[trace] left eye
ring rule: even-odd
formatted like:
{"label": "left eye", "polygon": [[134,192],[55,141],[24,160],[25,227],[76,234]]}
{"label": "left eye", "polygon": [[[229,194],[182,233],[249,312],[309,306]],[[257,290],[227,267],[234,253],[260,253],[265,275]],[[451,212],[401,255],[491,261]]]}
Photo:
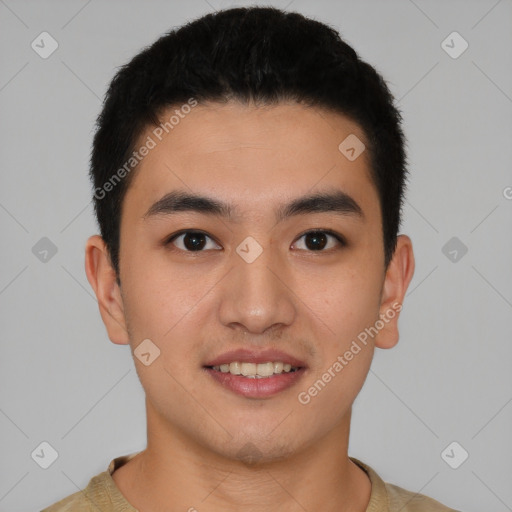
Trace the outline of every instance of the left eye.
{"label": "left eye", "polygon": [[[323,251],[325,249],[330,249],[336,246],[336,241],[338,245],[344,246],[345,244],[343,239],[338,235],[329,231],[321,230],[316,231],[310,231],[302,235],[299,239],[300,240],[304,238],[306,249],[304,250],[309,250],[319,252]],[[335,240],[334,245],[332,242],[329,247],[329,237]],[[302,250],[302,248],[298,248]]]}

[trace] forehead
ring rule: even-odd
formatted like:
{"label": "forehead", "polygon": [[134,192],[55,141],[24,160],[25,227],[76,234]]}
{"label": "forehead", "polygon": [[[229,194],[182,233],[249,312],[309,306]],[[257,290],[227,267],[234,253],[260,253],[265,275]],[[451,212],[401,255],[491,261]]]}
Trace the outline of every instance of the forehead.
{"label": "forehead", "polygon": [[370,158],[364,133],[359,125],[342,115],[316,108],[310,108],[295,103],[261,107],[247,106],[231,102],[227,104],[200,104],[185,112],[178,107],[171,107],[161,115],[162,125],[147,127],[139,139],[138,146],[146,144],[153,147],[138,165],[125,199],[147,207],[170,191],[180,189],[237,203],[237,211],[248,210],[265,211],[273,203],[320,190],[336,189],[356,197],[364,209],[372,208],[379,199],[370,172]]}

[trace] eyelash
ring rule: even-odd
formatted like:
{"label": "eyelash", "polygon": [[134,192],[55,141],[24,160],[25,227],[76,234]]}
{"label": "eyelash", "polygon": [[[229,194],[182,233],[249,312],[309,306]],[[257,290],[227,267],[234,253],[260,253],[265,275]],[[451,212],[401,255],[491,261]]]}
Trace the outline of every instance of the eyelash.
{"label": "eyelash", "polygon": [[[317,250],[317,251],[305,249],[306,252],[317,253],[328,253],[334,250],[343,248],[343,247],[347,246],[346,240],[340,234],[328,229],[313,229],[301,234],[297,239],[297,241],[309,234],[318,233],[329,235],[338,241],[340,247],[335,248]],[[167,246],[171,245],[174,240],[183,235],[188,234],[196,234],[203,235],[212,240],[219,245],[212,237],[203,231],[195,230],[184,230],[170,236],[164,241],[164,245]],[[207,250],[192,251],[175,247],[176,250],[188,253],[197,253],[206,252]]]}

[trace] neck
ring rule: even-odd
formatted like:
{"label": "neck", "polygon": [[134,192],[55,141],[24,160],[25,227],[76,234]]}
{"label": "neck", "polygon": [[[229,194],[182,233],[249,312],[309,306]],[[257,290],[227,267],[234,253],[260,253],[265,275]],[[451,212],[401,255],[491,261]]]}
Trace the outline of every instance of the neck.
{"label": "neck", "polygon": [[281,446],[263,454],[255,444],[242,442],[236,458],[229,457],[200,445],[185,432],[171,428],[167,424],[164,429],[160,418],[148,405],[148,447],[113,474],[116,483],[129,502],[140,511],[169,508],[169,504],[173,504],[173,510],[233,512],[243,510],[258,512],[318,510],[344,512],[364,512],[370,499],[371,485],[366,473],[349,459],[347,452],[350,422],[350,411],[342,424],[311,445],[288,455],[283,455],[285,449]]}

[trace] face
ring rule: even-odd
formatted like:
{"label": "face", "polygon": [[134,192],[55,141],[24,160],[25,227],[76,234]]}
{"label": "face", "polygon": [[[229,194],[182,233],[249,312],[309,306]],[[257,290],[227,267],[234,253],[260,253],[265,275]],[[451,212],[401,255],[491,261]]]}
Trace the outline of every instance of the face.
{"label": "face", "polygon": [[[167,133],[148,128],[139,140],[146,141],[148,136],[157,143],[141,161],[124,199],[120,233],[120,277],[119,310],[103,316],[111,339],[116,343],[129,343],[134,352],[144,339],[147,365],[134,356],[135,366],[146,395],[149,428],[179,434],[197,446],[227,457],[242,458],[248,454],[269,460],[297,452],[348,428],[351,406],[368,373],[376,341],[367,331],[386,314],[384,332],[395,329],[399,311],[392,304],[405,293],[397,272],[386,275],[378,194],[370,176],[367,150],[353,161],[340,151],[339,146],[351,133],[364,143],[365,137],[359,126],[337,114],[292,104],[258,108],[231,104],[197,105]],[[278,372],[260,379],[231,373],[252,373]],[[178,194],[201,196],[203,200],[187,200]],[[298,370],[286,372],[286,361]]]}

